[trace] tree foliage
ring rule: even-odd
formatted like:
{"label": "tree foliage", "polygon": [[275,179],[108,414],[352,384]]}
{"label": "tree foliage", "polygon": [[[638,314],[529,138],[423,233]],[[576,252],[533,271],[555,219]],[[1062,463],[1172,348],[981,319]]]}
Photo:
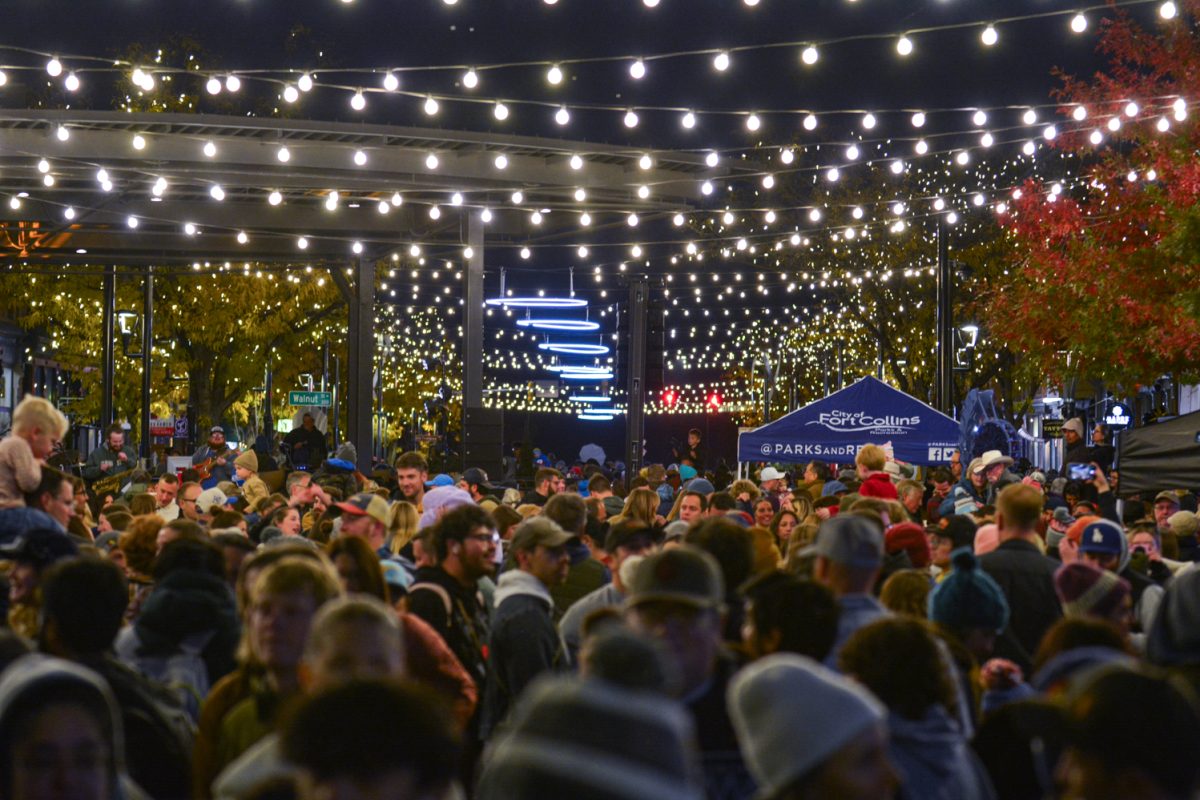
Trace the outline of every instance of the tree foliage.
{"label": "tree foliage", "polygon": [[[990,328],[1050,377],[1067,379],[1082,376],[1123,385],[1127,390],[1170,372],[1187,381],[1200,377],[1196,364],[1200,348],[1200,164],[1195,157],[1200,141],[1189,98],[1200,96],[1200,39],[1194,25],[1200,2],[1189,0],[1180,4],[1181,17],[1158,33],[1146,31],[1120,10],[1102,25],[1099,49],[1109,60],[1105,70],[1087,79],[1065,76],[1057,96],[1067,113],[1082,104],[1088,117],[1059,136],[1055,143],[1063,152],[1083,159],[1082,179],[1054,195],[1043,182],[1028,181],[1004,222],[1017,239],[1013,278],[991,282],[984,307]],[[1090,139],[1098,130],[1106,143],[1099,151]],[[1120,120],[1119,131],[1109,127],[1113,118]]]}

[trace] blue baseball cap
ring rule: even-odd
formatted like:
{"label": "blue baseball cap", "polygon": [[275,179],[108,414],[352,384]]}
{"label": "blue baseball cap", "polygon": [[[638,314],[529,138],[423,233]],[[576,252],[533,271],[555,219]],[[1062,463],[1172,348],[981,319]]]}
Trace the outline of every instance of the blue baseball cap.
{"label": "blue baseball cap", "polygon": [[1080,540],[1079,551],[1083,553],[1094,553],[1110,555],[1121,555],[1123,551],[1124,534],[1121,528],[1115,523],[1108,520],[1102,519],[1090,523],[1083,529]]}
{"label": "blue baseball cap", "polygon": [[442,473],[443,474],[438,474],[431,480],[425,483],[425,487],[446,487],[455,485],[455,481],[450,475]]}

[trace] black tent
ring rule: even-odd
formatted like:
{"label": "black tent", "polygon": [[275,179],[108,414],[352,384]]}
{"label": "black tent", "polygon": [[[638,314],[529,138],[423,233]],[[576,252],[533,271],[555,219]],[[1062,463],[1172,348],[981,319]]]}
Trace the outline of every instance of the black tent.
{"label": "black tent", "polygon": [[1164,489],[1186,489],[1194,492],[1200,485],[1200,412],[1195,412],[1162,422],[1124,431],[1119,436],[1117,467],[1120,474],[1118,494],[1125,496],[1135,493],[1149,493]]}

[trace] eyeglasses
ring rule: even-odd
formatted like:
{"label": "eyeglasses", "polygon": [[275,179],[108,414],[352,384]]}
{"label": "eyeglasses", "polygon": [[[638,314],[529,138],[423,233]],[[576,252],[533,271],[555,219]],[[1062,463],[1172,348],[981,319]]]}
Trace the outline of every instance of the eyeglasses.
{"label": "eyeglasses", "polygon": [[499,544],[501,539],[498,533],[493,531],[488,533],[472,534],[465,538],[473,539],[483,544]]}

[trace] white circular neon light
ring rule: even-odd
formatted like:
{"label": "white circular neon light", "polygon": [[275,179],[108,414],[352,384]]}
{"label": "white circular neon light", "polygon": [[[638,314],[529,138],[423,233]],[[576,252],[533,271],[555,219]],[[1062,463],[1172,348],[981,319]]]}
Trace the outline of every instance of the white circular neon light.
{"label": "white circular neon light", "polygon": [[603,345],[579,344],[545,342],[538,345],[539,349],[545,350],[551,352],[572,355],[603,355],[610,352],[610,348]]}
{"label": "white circular neon light", "polygon": [[526,297],[503,297],[489,299],[485,302],[490,306],[505,306],[535,308],[579,308],[587,306],[587,301],[581,298]]}
{"label": "white circular neon light", "polygon": [[540,330],[568,331],[573,332],[585,332],[599,330],[600,324],[592,321],[559,319],[519,319],[516,323],[519,327],[532,328]]}

